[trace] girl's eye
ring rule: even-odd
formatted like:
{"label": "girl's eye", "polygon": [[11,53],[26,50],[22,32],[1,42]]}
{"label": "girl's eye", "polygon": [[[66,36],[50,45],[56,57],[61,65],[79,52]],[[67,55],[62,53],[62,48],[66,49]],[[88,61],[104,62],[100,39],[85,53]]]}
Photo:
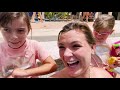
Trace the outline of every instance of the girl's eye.
{"label": "girl's eye", "polygon": [[4,28],[4,31],[9,32],[10,30],[8,28]]}
{"label": "girl's eye", "polygon": [[26,31],[22,29],[21,29],[17,31],[19,32],[17,33],[24,33]]}

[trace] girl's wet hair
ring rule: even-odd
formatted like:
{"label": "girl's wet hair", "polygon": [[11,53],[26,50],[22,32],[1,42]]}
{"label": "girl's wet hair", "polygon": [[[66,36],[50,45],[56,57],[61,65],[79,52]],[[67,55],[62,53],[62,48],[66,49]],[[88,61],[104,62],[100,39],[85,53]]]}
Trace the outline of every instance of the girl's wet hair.
{"label": "girl's wet hair", "polygon": [[71,30],[78,30],[84,33],[85,36],[87,41],[90,45],[94,45],[95,44],[95,40],[93,36],[92,32],[88,25],[86,23],[78,22],[72,22],[64,26],[62,30],[59,32],[58,37],[58,42],[60,38],[60,34],[61,36],[62,34]]}
{"label": "girl's wet hair", "polygon": [[28,27],[29,32],[31,29],[30,18],[28,13],[26,12],[0,12],[0,27],[4,27],[9,23],[10,23],[14,20],[19,18],[23,18],[23,19],[26,23]]}

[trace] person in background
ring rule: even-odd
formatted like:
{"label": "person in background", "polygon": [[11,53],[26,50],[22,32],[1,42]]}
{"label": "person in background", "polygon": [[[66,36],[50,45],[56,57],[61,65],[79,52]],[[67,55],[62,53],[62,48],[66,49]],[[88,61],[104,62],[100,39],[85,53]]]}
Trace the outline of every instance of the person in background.
{"label": "person in background", "polygon": [[71,12],[71,18],[72,20],[76,20],[77,18],[76,14],[77,16],[77,12]]}
{"label": "person in background", "polygon": [[42,22],[43,24],[43,20],[41,12],[37,12],[37,16],[41,23]]}
{"label": "person in background", "polygon": [[42,15],[41,17],[41,12],[33,12],[31,16],[31,22],[34,23],[37,21],[38,23],[38,21],[43,22]]}
{"label": "person in background", "polygon": [[84,21],[84,18],[87,23],[91,12],[83,12],[82,21]]}
{"label": "person in background", "polygon": [[118,12],[112,12],[112,14],[115,18],[116,21],[118,18]]}

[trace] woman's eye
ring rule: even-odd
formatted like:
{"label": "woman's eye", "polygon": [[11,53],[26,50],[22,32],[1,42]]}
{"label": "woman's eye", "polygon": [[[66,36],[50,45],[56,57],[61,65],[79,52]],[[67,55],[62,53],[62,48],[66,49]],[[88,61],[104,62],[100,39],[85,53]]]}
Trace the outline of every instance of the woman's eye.
{"label": "woman's eye", "polygon": [[75,48],[78,48],[82,46],[80,45],[76,45],[78,44],[72,46]]}
{"label": "woman's eye", "polygon": [[59,49],[64,49],[66,47],[62,46],[59,46]]}

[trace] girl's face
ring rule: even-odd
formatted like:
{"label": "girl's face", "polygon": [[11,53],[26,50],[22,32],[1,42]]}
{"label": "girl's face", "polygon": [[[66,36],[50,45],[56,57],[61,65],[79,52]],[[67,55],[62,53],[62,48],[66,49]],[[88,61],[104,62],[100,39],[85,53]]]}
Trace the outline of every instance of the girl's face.
{"label": "girl's face", "polygon": [[1,31],[4,38],[8,44],[9,47],[13,48],[17,48],[21,47],[24,43],[28,34],[28,30],[27,23],[22,19],[24,18],[19,18],[14,20],[10,23],[9,23],[4,27],[3,27]]}
{"label": "girl's face", "polygon": [[90,66],[91,58],[92,49],[91,47],[86,40],[85,36],[82,32],[74,30],[72,30],[61,34],[58,42],[59,52],[60,56],[63,61],[63,62],[68,69],[69,70],[68,73],[70,76],[77,77],[81,75],[85,74],[86,70],[88,70],[89,66]]}
{"label": "girl's face", "polygon": [[105,28],[105,29],[94,30],[94,35],[97,42],[105,42],[109,35],[112,34],[113,31],[110,29]]}

